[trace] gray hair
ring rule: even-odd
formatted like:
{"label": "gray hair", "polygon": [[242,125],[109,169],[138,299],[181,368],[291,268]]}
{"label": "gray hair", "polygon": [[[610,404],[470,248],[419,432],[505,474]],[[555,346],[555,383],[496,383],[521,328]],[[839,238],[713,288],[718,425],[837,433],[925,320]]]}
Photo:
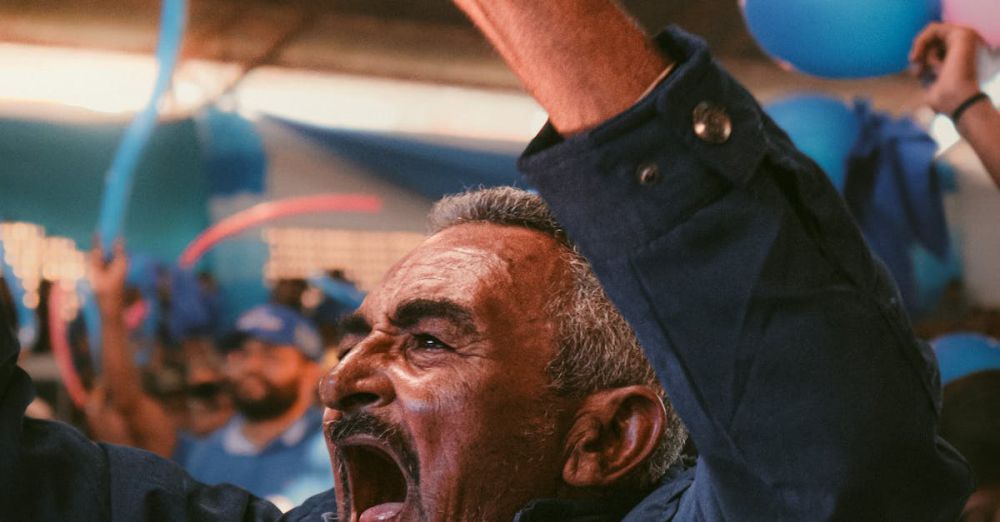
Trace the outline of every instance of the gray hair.
{"label": "gray hair", "polygon": [[435,204],[429,215],[432,232],[467,223],[486,223],[527,228],[538,231],[556,239],[564,248],[563,255],[571,277],[571,284],[555,290],[546,311],[557,323],[557,352],[547,366],[551,390],[563,396],[584,397],[597,391],[639,384],[653,386],[663,401],[667,415],[667,426],[657,448],[647,461],[633,473],[634,481],[626,480],[645,488],[653,486],[678,457],[688,434],[667,399],[665,392],[641,349],[632,329],[606,295],[588,261],[579,253],[542,199],[535,194],[511,187],[476,190],[444,198]]}

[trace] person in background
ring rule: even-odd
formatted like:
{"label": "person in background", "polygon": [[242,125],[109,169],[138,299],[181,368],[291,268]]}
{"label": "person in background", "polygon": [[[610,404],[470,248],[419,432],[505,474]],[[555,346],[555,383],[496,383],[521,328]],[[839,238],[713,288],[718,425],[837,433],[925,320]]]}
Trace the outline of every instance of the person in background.
{"label": "person in background", "polygon": [[177,460],[196,478],[208,484],[231,483],[272,501],[281,509],[286,510],[329,488],[333,481],[321,427],[321,413],[315,406],[315,392],[320,373],[317,361],[322,356],[322,346],[318,335],[306,319],[295,311],[278,304],[264,304],[245,313],[237,320],[235,336],[228,341],[223,370],[232,400],[238,414],[222,428],[203,440],[191,444]]}
{"label": "person in background", "polygon": [[926,102],[935,111],[950,117],[959,133],[971,146],[996,184],[1000,189],[1000,112],[996,109],[988,96],[980,90],[977,77],[976,50],[984,42],[975,31],[966,27],[944,23],[931,23],[915,39],[909,56],[916,75],[928,79]]}
{"label": "person in background", "polygon": [[317,327],[326,350],[321,364],[326,371],[338,362],[337,347],[340,343],[342,335],[340,327],[341,321],[355,311],[360,305],[364,295],[346,275],[343,269],[327,270],[321,281],[310,280],[322,297],[318,304],[313,308],[310,315]]}
{"label": "person in background", "polygon": [[184,366],[185,416],[184,431],[196,438],[204,437],[224,425],[233,414],[233,406],[225,385],[223,370],[223,360],[218,342],[219,325],[222,321],[222,306],[217,286],[212,275],[177,268],[172,270],[169,280],[169,300],[166,309],[168,338],[179,344]]}
{"label": "person in background", "polygon": [[966,504],[963,514],[962,522],[992,522],[1000,519],[1000,370],[993,369],[971,373],[944,385],[941,418],[941,436],[956,448],[970,462],[978,487]]}
{"label": "person in background", "polygon": [[183,430],[195,438],[204,437],[226,424],[234,413],[232,399],[225,384],[222,361],[217,347],[213,341],[203,338],[193,338],[182,341],[183,353],[192,355],[187,357],[184,384],[185,406]]}
{"label": "person in background", "polygon": [[122,419],[127,433],[111,438],[111,442],[130,442],[134,445],[174,459],[195,478],[208,484],[231,483],[266,498],[282,509],[287,509],[330,487],[332,477],[321,429],[321,414],[314,406],[319,369],[316,361],[322,350],[318,336],[306,319],[292,309],[276,304],[262,305],[242,314],[224,346],[227,350],[222,365],[224,380],[237,414],[221,428],[201,439],[179,436],[176,423],[160,404],[143,391],[137,370],[132,361],[122,314],[122,307],[128,261],[122,245],[118,243],[109,263],[104,261],[104,254],[98,248],[91,252],[91,283],[98,301],[102,318],[104,381],[112,415],[105,417],[110,425]]}
{"label": "person in background", "polygon": [[270,297],[271,302],[279,304],[297,311],[301,312],[303,308],[302,297],[303,293],[308,289],[308,284],[305,279],[299,278],[287,278],[276,281],[272,289]]}

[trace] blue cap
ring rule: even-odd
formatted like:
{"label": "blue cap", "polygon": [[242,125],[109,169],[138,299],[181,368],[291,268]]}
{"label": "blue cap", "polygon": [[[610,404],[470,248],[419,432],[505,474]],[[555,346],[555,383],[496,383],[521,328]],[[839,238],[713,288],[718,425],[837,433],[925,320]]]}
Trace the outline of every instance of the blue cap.
{"label": "blue cap", "polygon": [[236,332],[242,336],[253,338],[271,344],[283,346],[293,346],[297,348],[306,356],[316,361],[322,356],[322,342],[314,327],[305,317],[292,309],[281,305],[273,304],[264,304],[251,309],[240,316],[236,323]]}
{"label": "blue cap", "polygon": [[942,385],[946,384],[976,372],[991,370],[1000,370],[1000,343],[995,339],[981,334],[968,332],[946,334],[935,339],[931,343],[940,367]]}

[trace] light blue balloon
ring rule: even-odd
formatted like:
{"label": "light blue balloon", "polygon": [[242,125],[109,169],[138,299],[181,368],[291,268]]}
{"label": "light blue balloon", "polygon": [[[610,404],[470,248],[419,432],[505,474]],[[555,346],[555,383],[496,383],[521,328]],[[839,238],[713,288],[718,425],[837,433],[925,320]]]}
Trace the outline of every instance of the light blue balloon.
{"label": "light blue balloon", "polygon": [[824,170],[838,191],[843,192],[846,175],[846,163],[848,155],[857,140],[860,129],[860,124],[853,110],[844,103],[836,99],[816,94],[799,94],[766,105],[765,110],[778,125],[788,133],[794,144]]}
{"label": "light blue balloon", "polygon": [[158,121],[160,100],[170,88],[172,76],[179,57],[187,11],[187,0],[164,0],[161,9],[161,23],[156,55],[158,70],[155,85],[146,106],[139,112],[126,129],[106,174],[105,189],[101,204],[97,227],[97,233],[105,252],[110,252],[114,242],[121,236],[128,202],[134,183],[135,169]]}
{"label": "light blue balloon", "polygon": [[1000,370],[1000,346],[996,339],[977,333],[969,332],[958,332],[941,336],[931,341],[932,346],[939,363],[942,384],[947,384],[953,381],[979,371]]}
{"label": "light blue balloon", "polygon": [[803,72],[817,76],[833,78],[854,78],[878,76],[899,72],[907,68],[909,51],[913,39],[923,27],[936,18],[940,12],[940,0],[744,0],[744,13],[750,32],[767,53]]}

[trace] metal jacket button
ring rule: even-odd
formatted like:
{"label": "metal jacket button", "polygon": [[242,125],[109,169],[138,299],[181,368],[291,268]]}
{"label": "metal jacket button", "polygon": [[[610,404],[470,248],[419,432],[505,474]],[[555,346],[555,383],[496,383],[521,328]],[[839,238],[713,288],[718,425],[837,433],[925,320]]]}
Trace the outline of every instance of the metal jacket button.
{"label": "metal jacket button", "polygon": [[732,122],[724,107],[714,103],[703,101],[696,105],[693,111],[692,117],[693,121],[693,129],[696,136],[706,142],[714,144],[720,144],[726,142],[732,134]]}
{"label": "metal jacket button", "polygon": [[637,179],[641,185],[651,185],[656,183],[660,177],[659,169],[655,163],[642,164],[637,170]]}

